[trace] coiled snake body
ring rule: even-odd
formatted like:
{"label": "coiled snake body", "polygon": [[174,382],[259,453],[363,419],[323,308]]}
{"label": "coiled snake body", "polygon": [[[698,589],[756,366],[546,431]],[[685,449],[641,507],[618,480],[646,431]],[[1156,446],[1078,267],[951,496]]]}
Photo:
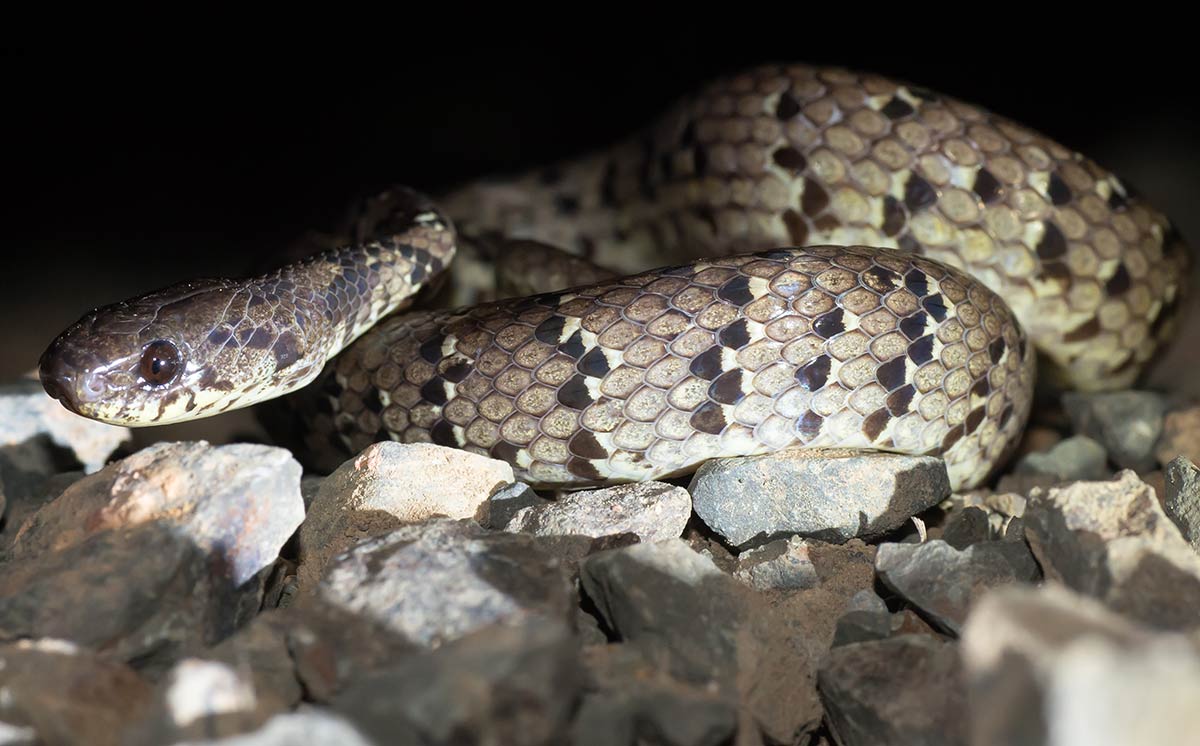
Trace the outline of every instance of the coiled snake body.
{"label": "coiled snake body", "polygon": [[[1035,133],[970,105],[882,78],[835,69],[771,66],[718,82],[677,106],[643,134],[602,153],[515,178],[476,183],[431,203],[406,189],[388,195],[384,220],[348,245],[253,280],[187,283],[93,312],[62,334],[43,355],[41,371],[47,390],[80,414],[120,424],[154,424],[213,414],[305,387],[336,356],[306,409],[309,437],[353,452],[378,439],[437,442],[508,460],[524,480],[544,486],[655,478],[686,471],[706,459],[796,447],[856,447],[942,455],[956,488],[981,483],[1015,445],[1031,406],[1036,345],[1051,383],[1093,390],[1129,385],[1167,336],[1188,258],[1168,221],[1095,163]],[[467,307],[388,316],[453,260],[457,231],[475,239],[495,234],[555,243],[615,270],[642,273],[565,290]]]}

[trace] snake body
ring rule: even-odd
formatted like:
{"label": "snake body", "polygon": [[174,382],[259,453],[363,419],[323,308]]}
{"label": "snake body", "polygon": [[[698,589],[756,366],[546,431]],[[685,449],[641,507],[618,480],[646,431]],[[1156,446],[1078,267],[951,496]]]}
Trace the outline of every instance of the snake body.
{"label": "snake body", "polygon": [[[152,424],[218,413],[304,387],[333,358],[306,411],[308,438],[355,452],[374,440],[431,441],[505,459],[525,481],[550,486],[637,480],[681,473],[707,459],[799,447],[858,447],[943,456],[955,488],[980,484],[1011,451],[1029,414],[1035,345],[1055,383],[1091,390],[1128,385],[1168,335],[1188,259],[1168,221],[1097,164],[1035,133],[970,105],[883,78],[836,69],[770,66],[718,82],[677,106],[642,135],[594,155],[529,174],[470,185],[432,203],[401,189],[375,204],[384,219],[337,249],[252,280],[189,283],[94,311],[58,337],[42,358],[46,389],[80,414],[123,424]],[[563,247],[631,276],[458,309],[390,315],[454,258],[456,233],[537,239]]]}

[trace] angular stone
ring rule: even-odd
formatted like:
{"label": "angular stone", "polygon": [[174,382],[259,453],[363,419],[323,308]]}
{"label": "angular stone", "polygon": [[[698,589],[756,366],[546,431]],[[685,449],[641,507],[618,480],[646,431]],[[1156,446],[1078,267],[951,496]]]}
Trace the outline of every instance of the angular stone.
{"label": "angular stone", "polygon": [[565,624],[542,618],[517,627],[503,626],[484,628],[435,650],[406,657],[388,669],[371,674],[352,684],[334,700],[334,708],[378,743],[462,744],[467,743],[511,744],[515,746],[562,743],[581,681],[575,643]]}
{"label": "angular stone", "polygon": [[78,481],[45,506],[22,526],[9,552],[13,560],[28,560],[50,551],[61,551],[101,532],[151,522],[162,522],[201,550],[212,555],[210,562],[236,587],[247,582],[274,562],[282,547],[305,517],[300,489],[301,467],[285,449],[253,444],[238,444],[214,447],[202,442],[155,444]]}
{"label": "angular stone", "polygon": [[339,715],[320,708],[305,707],[295,712],[276,715],[256,731],[232,737],[189,741],[176,746],[294,746],[301,743],[307,746],[378,746],[379,742],[369,739],[353,725]]}
{"label": "angular stone", "polygon": [[487,519],[488,497],[514,481],[511,465],[457,449],[424,443],[408,444],[384,441],[372,445],[344,463],[323,481],[312,503],[299,536],[300,556],[299,582],[303,593],[308,593],[315,587],[328,561],[361,540],[384,534],[400,526],[419,522],[435,517]]}
{"label": "angular stone", "polygon": [[1163,502],[1164,512],[1178,527],[1184,539],[1188,541],[1194,549],[1200,552],[1200,469],[1185,456],[1179,456],[1167,464],[1165,471],[1165,492]]}
{"label": "angular stone", "polygon": [[1080,480],[1099,480],[1109,478],[1111,471],[1106,463],[1108,455],[1103,445],[1089,437],[1082,435],[1077,435],[1059,442],[1047,450],[1028,454],[1017,464],[1015,471],[1019,474],[1032,474],[1049,476],[1060,482]]}
{"label": "angular stone", "polygon": [[1184,456],[1194,463],[1200,462],[1200,405],[1194,405],[1185,408],[1173,410],[1167,413],[1164,419],[1163,431],[1156,448],[1156,460],[1164,467],[1177,456]]}
{"label": "angular stone", "polygon": [[721,572],[709,559],[693,551],[683,540],[673,540],[596,553],[582,563],[581,581],[587,595],[595,604],[610,629],[649,659],[658,661],[667,674],[683,684],[705,688],[722,698],[738,702],[752,716],[767,737],[787,744],[817,725],[820,715],[813,688],[812,668],[804,640],[794,634],[786,618],[757,593]]}
{"label": "angular stone", "polygon": [[743,548],[791,534],[833,542],[875,537],[899,527],[912,516],[940,502],[950,494],[950,483],[942,459],[853,451],[812,452],[796,450],[754,457],[711,460],[700,467],[689,486],[695,512],[703,522],[733,545]]}
{"label": "angular stone", "polygon": [[995,590],[982,598],[967,621],[963,632],[961,651],[969,690],[971,743],[986,746],[1007,744],[1074,743],[1105,745],[1177,743],[1200,731],[1200,657],[1195,640],[1176,634],[1158,634],[1108,610],[1099,603],[1051,583],[1038,589],[1016,586]]}
{"label": "angular stone", "polygon": [[512,519],[516,514],[524,508],[549,505],[553,502],[540,496],[530,487],[525,483],[515,482],[495,492],[489,499],[487,528],[502,530]]}
{"label": "angular stone", "polygon": [[133,746],[148,746],[165,743],[177,743],[209,737],[225,737],[253,731],[262,725],[273,713],[259,709],[255,687],[244,671],[216,661],[189,658],[180,661],[168,672],[159,686],[155,714],[126,733],[123,743]]}
{"label": "angular stone", "polygon": [[963,713],[966,705],[957,651],[952,643],[926,635],[914,634],[844,645],[832,649],[818,675],[819,689],[826,711],[826,720],[838,744],[845,746],[863,746],[881,744],[966,744],[967,726]]}
{"label": "angular stone", "polygon": [[941,539],[954,548],[961,550],[971,545],[990,540],[992,531],[988,512],[982,508],[971,506],[953,512],[942,531]]}
{"label": "angular stone", "polygon": [[121,743],[120,734],[147,711],[152,699],[152,688],[127,666],[60,640],[30,639],[0,646],[0,690],[5,694],[0,699],[0,720],[15,731],[28,730],[36,734],[38,744],[95,744],[102,746]]}
{"label": "angular stone", "polygon": [[1151,488],[1126,469],[1107,482],[1081,482],[1047,490],[1034,490],[1026,511],[1026,537],[1048,580],[1058,581],[1079,592],[1102,600],[1114,609],[1151,626],[1169,629],[1196,628],[1200,619],[1200,558],[1163,512]]}
{"label": "angular stone", "polygon": [[0,459],[10,469],[27,472],[36,472],[48,476],[53,473],[81,467],[88,473],[99,470],[111,454],[131,437],[130,429],[105,424],[79,416],[67,410],[46,394],[38,381],[21,381],[0,386]]}
{"label": "angular stone", "polygon": [[1153,470],[1155,463],[1155,448],[1163,429],[1165,402],[1159,394],[1147,391],[1117,391],[1098,393],[1069,392],[1064,394],[1062,400],[1076,432],[1089,437],[1101,443],[1114,463],[1123,468],[1145,471]]}
{"label": "angular stone", "polygon": [[0,548],[6,552],[23,524],[28,518],[57,497],[68,487],[86,475],[81,471],[72,471],[34,479],[23,483],[13,490],[5,494],[8,499],[3,527],[0,531]]}
{"label": "angular stone", "polygon": [[734,577],[759,590],[798,590],[822,587],[850,596],[865,586],[869,586],[873,575],[874,548],[866,546],[860,540],[852,540],[844,545],[830,544],[817,540],[793,537],[774,541],[738,556]]}
{"label": "angular stone", "polygon": [[414,644],[435,647],[491,624],[521,625],[535,615],[568,620],[572,606],[570,591],[559,560],[540,547],[537,539],[525,535],[487,532],[471,520],[440,519],[407,526],[357,545],[331,562],[316,594],[322,601],[369,619]]}
{"label": "angular stone", "polygon": [[691,514],[691,499],[686,489],[659,482],[643,482],[615,486],[603,489],[566,493],[550,504],[527,507],[517,512],[503,530],[543,536],[575,534],[597,538],[625,533],[635,534],[643,543],[680,537]]}
{"label": "angular stone", "polygon": [[958,550],[941,540],[932,540],[921,544],[884,543],[880,545],[876,557],[876,570],[881,581],[920,610],[940,628],[952,634],[958,634],[972,604],[988,589],[1017,582],[1032,583],[1040,577],[1039,569],[1027,546],[1017,542],[983,542]]}

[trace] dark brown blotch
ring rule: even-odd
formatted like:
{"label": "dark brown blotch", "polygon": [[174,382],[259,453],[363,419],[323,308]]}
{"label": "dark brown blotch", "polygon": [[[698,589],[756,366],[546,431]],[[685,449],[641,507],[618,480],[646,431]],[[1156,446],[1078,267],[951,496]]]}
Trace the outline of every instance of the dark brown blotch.
{"label": "dark brown blotch", "polygon": [[941,448],[942,454],[946,452],[964,436],[964,429],[962,424],[951,429],[944,438],[942,444]]}
{"label": "dark brown blotch", "polygon": [[559,345],[557,349],[564,354],[576,360],[580,359],[584,354],[586,349],[582,342],[582,329],[577,329],[566,341]]}
{"label": "dark brown blotch", "polygon": [[772,156],[776,164],[797,174],[803,172],[807,166],[807,160],[801,152],[795,148],[789,146],[785,146],[776,150]]}
{"label": "dark brown blotch", "polygon": [[542,322],[535,328],[534,335],[536,339],[546,344],[557,345],[558,343],[566,321],[565,317],[555,315],[548,318]]}
{"label": "dark brown blotch", "polygon": [[1067,251],[1067,243],[1065,237],[1061,231],[1053,222],[1047,221],[1044,226],[1044,232],[1036,250],[1039,257],[1043,260],[1051,260],[1059,258],[1065,255]]}
{"label": "dark brown blotch", "polygon": [[420,389],[420,393],[423,399],[428,402],[438,406],[446,404],[448,400],[443,379],[439,377],[434,377],[424,384]]}
{"label": "dark brown blotch", "polygon": [[799,213],[792,209],[788,209],[783,215],[783,220],[788,232],[790,242],[796,246],[803,246],[807,240],[808,234],[808,226],[805,220]]}
{"label": "dark brown blotch", "polygon": [[594,402],[587,388],[585,376],[577,374],[560,387],[557,392],[557,399],[560,404],[581,411]]}
{"label": "dark brown blotch", "polygon": [[601,378],[609,372],[610,368],[606,357],[601,348],[598,346],[593,348],[581,357],[577,363],[576,367],[579,372],[587,376],[595,378]]}
{"label": "dark brown blotch", "polygon": [[804,189],[801,199],[801,208],[804,213],[810,217],[820,214],[829,204],[830,200],[828,194],[820,184],[811,178],[806,178]]}
{"label": "dark brown blotch", "polygon": [[781,94],[777,104],[775,114],[777,118],[783,121],[789,120],[800,112],[801,108],[799,103],[790,91],[786,91]]}
{"label": "dark brown blotch", "polygon": [[430,429],[430,437],[434,444],[449,447],[457,447],[459,444],[455,436],[452,424],[445,420],[439,419],[437,423]]}
{"label": "dark brown blotch", "polygon": [[820,434],[820,430],[823,424],[823,417],[810,409],[797,422],[796,429],[799,436],[806,441],[810,441],[816,438]]}
{"label": "dark brown blotch", "polygon": [[863,431],[869,441],[874,442],[884,430],[891,418],[889,411],[885,408],[880,408],[866,417],[863,422]]}
{"label": "dark brown blotch", "polygon": [[922,307],[929,316],[939,323],[945,320],[948,314],[948,309],[941,294],[934,294],[927,297],[922,300]]}
{"label": "dark brown blotch", "polygon": [[568,471],[574,475],[590,481],[598,481],[602,480],[602,476],[596,467],[589,460],[578,458],[570,458],[566,465]]}
{"label": "dark brown blotch", "polygon": [[918,366],[922,365],[928,362],[932,359],[932,354],[934,338],[933,335],[927,335],[915,341],[910,344],[907,349],[907,356]]}
{"label": "dark brown blotch", "polygon": [[690,426],[700,432],[716,435],[722,433],[727,424],[723,409],[720,405],[714,402],[704,402],[691,416],[689,420]]}
{"label": "dark brown blotch", "polygon": [[1131,285],[1131,277],[1124,263],[1119,263],[1113,275],[1106,283],[1106,292],[1111,296],[1118,296],[1123,294],[1128,291]]}
{"label": "dark brown blotch", "polygon": [[927,322],[927,314],[923,312],[917,312],[900,320],[899,325],[900,330],[911,342],[924,335]]}
{"label": "dark brown blotch", "polygon": [[826,339],[841,333],[845,331],[844,318],[844,312],[842,308],[835,308],[830,311],[817,317],[813,323],[813,330],[820,336]]}
{"label": "dark brown blotch", "polygon": [[741,306],[750,302],[755,298],[748,288],[749,278],[743,275],[738,275],[725,282],[717,291],[717,297],[734,305]]}
{"label": "dark brown blotch", "polygon": [[721,346],[733,350],[740,350],[749,343],[750,337],[748,326],[748,322],[744,319],[740,319],[723,328],[718,335],[718,341]]}
{"label": "dark brown blotch", "polygon": [[733,369],[722,374],[712,381],[708,390],[709,399],[725,404],[736,404],[744,398],[745,394],[742,389],[742,381],[743,373],[741,369]]}
{"label": "dark brown blotch", "polygon": [[795,374],[795,379],[809,391],[814,392],[822,388],[827,382],[831,369],[831,360],[828,355],[822,354],[798,368]]}
{"label": "dark brown blotch", "polygon": [[1069,203],[1073,196],[1071,190],[1057,173],[1052,173],[1049,179],[1047,189],[1047,195],[1055,206],[1060,206]]}
{"label": "dark brown blotch", "polygon": [[881,227],[884,234],[888,236],[895,236],[902,230],[906,223],[908,218],[907,214],[899,200],[889,194],[884,198],[883,213],[883,223]]}
{"label": "dark brown blotch", "polygon": [[889,361],[882,364],[877,368],[876,377],[879,383],[889,392],[896,390],[905,384],[906,364],[907,357],[903,356],[899,356]]}
{"label": "dark brown blotch", "polygon": [[909,411],[910,406],[916,390],[912,384],[907,384],[891,392],[886,399],[886,406],[893,416],[899,416]]}
{"label": "dark brown blotch", "polygon": [[938,195],[935,189],[924,179],[915,173],[911,173],[905,187],[904,203],[910,212],[916,212],[929,207],[936,203],[938,199]]}
{"label": "dark brown blotch", "polygon": [[705,380],[713,380],[723,371],[722,360],[723,348],[718,345],[714,345],[699,355],[693,358],[689,365],[689,370],[692,375]]}
{"label": "dark brown blotch", "polygon": [[586,459],[607,459],[609,455],[607,451],[598,441],[592,432],[580,429],[571,439],[568,443],[568,449],[571,454]]}
{"label": "dark brown blotch", "polygon": [[912,105],[897,96],[893,96],[886,105],[882,106],[881,112],[887,117],[892,120],[898,120],[909,116],[913,114],[915,110]]}
{"label": "dark brown blotch", "polygon": [[1003,187],[996,177],[992,174],[987,169],[981,168],[976,175],[973,186],[973,190],[982,201],[986,204],[991,204],[998,201],[1002,196]]}

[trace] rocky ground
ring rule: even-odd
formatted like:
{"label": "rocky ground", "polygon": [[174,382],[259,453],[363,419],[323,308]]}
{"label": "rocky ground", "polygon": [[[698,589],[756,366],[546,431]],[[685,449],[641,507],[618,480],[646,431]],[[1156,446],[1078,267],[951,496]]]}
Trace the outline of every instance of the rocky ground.
{"label": "rocky ground", "polygon": [[1200,407],[1142,391],[1064,397],[1060,427],[1031,427],[1021,456],[993,489],[951,495],[943,464],[937,459],[848,453],[735,459],[707,465],[692,478],[547,497],[516,483],[506,464],[430,445],[376,444],[325,478],[306,475],[288,451],[261,444],[162,443],[131,453],[126,431],[80,420],[25,382],[0,388],[0,744],[613,744],[1161,744],[1200,737]]}

